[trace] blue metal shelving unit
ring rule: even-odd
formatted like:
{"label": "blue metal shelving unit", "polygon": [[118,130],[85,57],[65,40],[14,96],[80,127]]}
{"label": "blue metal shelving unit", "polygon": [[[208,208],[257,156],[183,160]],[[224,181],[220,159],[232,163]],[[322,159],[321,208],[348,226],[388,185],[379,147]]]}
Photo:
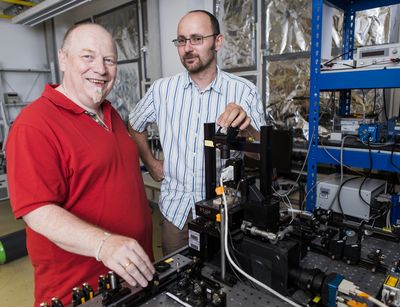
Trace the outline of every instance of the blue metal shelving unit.
{"label": "blue metal shelving unit", "polygon": [[[309,137],[310,151],[308,156],[307,195],[307,202],[306,207],[308,211],[313,211],[316,203],[317,163],[332,164],[338,164],[336,160],[340,160],[340,149],[335,147],[321,148],[318,144],[318,125],[320,97],[320,91],[341,90],[343,93],[352,89],[391,88],[400,88],[400,68],[363,70],[357,71],[325,72],[321,72],[320,68],[321,62],[321,48],[323,13],[323,4],[326,3],[344,11],[343,40],[342,53],[345,54],[344,58],[353,58],[355,13],[358,11],[390,5],[399,4],[400,0],[312,0],[312,23],[310,79]],[[400,154],[396,153],[392,155],[390,150],[374,150],[372,152],[372,165],[373,169],[399,172],[395,165],[400,167]],[[362,168],[370,168],[370,152],[365,149],[344,148],[343,155],[343,163],[347,165]],[[351,101],[341,100],[341,109],[346,110],[351,109],[345,105]],[[327,150],[335,159],[329,156]]]}

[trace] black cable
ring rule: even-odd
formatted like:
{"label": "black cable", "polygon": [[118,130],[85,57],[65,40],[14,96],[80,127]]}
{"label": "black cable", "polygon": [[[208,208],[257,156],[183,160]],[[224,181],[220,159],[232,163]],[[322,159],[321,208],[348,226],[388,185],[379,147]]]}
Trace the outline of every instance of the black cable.
{"label": "black cable", "polygon": [[[373,220],[375,224],[376,219],[380,218],[387,214],[389,212],[390,208],[390,203],[389,206],[385,206],[385,204],[381,204],[383,205],[378,208],[375,209],[378,211],[374,216],[370,217],[370,220]],[[382,210],[383,208],[383,212],[379,212]]]}
{"label": "black cable", "polygon": [[343,220],[347,220],[344,214],[343,208],[340,200],[340,194],[343,187],[346,183],[352,180],[360,178],[361,177],[353,177],[349,178],[343,181],[339,187],[338,194],[338,203],[339,209],[340,209],[342,214]]}
{"label": "black cable", "polygon": [[330,98],[330,102],[331,114],[332,118],[336,112],[335,113],[335,108],[336,102],[335,104],[336,98],[335,91],[331,91]]}
{"label": "black cable", "polygon": [[360,185],[358,193],[360,198],[366,205],[371,206],[371,204],[366,201],[363,197],[361,193],[362,187],[367,179],[368,178],[370,177],[373,167],[372,152],[370,144],[370,139],[371,137],[369,135],[368,140],[368,144],[367,142],[369,153],[369,162],[370,162],[368,174],[366,175]]}
{"label": "black cable", "polygon": [[350,50],[337,56],[322,64],[322,66],[328,66],[328,64],[329,64],[336,59],[337,59],[343,56],[356,50],[356,48],[354,48]]}
{"label": "black cable", "polygon": [[367,179],[369,178],[368,176],[364,176],[363,180],[360,185],[358,193],[360,198],[366,205],[370,206],[370,205],[363,197],[361,193],[362,187]]}
{"label": "black cable", "polygon": [[377,99],[377,90],[375,87],[374,92],[374,102],[373,107],[372,114],[375,118],[375,111]]}
{"label": "black cable", "polygon": [[[230,246],[232,253],[231,255],[236,264],[239,268],[243,270],[243,269],[240,264],[240,263],[236,257],[235,254],[236,253],[240,254],[240,252],[235,248],[232,237],[231,232],[228,232],[230,244],[232,246]],[[245,282],[240,278],[239,274],[241,273],[237,272],[236,271],[236,270],[228,260],[228,262],[233,272],[238,279],[239,280],[242,282]],[[255,289],[257,289],[255,285],[251,280],[247,279],[247,280],[251,287],[252,287]],[[229,246],[228,247],[229,249]]]}
{"label": "black cable", "polygon": [[398,117],[400,117],[400,106],[398,112]]}
{"label": "black cable", "polygon": [[[243,282],[243,280],[238,276],[236,271],[230,262],[228,261],[229,264],[232,271],[236,277],[241,282]],[[231,247],[231,249],[235,250],[232,239],[231,234],[228,230],[225,231],[228,231],[228,235],[230,239]],[[239,263],[234,255],[234,253],[232,253],[232,257],[235,259],[236,263],[238,265],[239,269],[240,267]],[[221,232],[219,228],[218,230],[217,230],[221,236]],[[223,248],[225,247],[221,246],[221,253]],[[228,247],[229,249],[229,246]]]}
{"label": "black cable", "polygon": [[388,177],[387,181],[389,181],[388,188],[388,194],[394,194],[395,192],[395,185],[390,177],[389,179]]}
{"label": "black cable", "polygon": [[[235,250],[236,252],[235,246],[234,248],[232,237],[230,232],[228,232],[230,244],[231,245],[232,257],[240,269],[241,267],[235,255]],[[239,281],[243,282],[243,281],[240,277],[236,271],[236,270],[228,260],[229,266],[230,264],[231,269],[234,274],[238,279]],[[228,247],[229,249],[229,246]],[[254,288],[254,285],[253,286]]]}
{"label": "black cable", "polygon": [[341,64],[344,66],[345,66],[355,69],[356,67],[355,66],[343,63]]}
{"label": "black cable", "polygon": [[384,113],[386,121],[388,120],[388,118],[386,106],[386,98],[385,91],[383,88],[383,103]]}
{"label": "black cable", "polygon": [[239,189],[240,185],[244,180],[244,178],[242,178],[238,183],[236,187],[235,194],[233,202],[233,204],[235,204],[237,200],[238,196]]}
{"label": "black cable", "polygon": [[361,89],[362,94],[362,98],[364,106],[365,106],[366,102],[364,89]]}

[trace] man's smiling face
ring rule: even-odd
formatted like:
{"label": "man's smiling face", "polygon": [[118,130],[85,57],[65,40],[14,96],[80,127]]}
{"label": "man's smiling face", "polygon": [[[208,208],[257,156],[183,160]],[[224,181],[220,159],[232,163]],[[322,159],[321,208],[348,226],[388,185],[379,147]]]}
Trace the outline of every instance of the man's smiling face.
{"label": "man's smiling face", "polygon": [[110,34],[102,28],[96,25],[89,24],[76,28],[70,35],[63,48],[59,50],[59,57],[60,69],[64,72],[63,83],[67,96],[76,103],[89,110],[97,109],[112,89],[116,77],[117,69],[116,63],[117,59],[115,45]]}

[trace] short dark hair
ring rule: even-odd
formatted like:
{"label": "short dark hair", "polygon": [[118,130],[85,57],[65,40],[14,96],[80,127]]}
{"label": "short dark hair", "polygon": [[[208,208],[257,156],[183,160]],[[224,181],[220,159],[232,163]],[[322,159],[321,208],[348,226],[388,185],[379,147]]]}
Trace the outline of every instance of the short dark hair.
{"label": "short dark hair", "polygon": [[193,13],[203,13],[209,16],[210,19],[213,32],[213,34],[217,34],[216,35],[220,34],[220,28],[218,19],[212,14],[209,12],[205,10],[193,10],[188,13],[188,14]]}

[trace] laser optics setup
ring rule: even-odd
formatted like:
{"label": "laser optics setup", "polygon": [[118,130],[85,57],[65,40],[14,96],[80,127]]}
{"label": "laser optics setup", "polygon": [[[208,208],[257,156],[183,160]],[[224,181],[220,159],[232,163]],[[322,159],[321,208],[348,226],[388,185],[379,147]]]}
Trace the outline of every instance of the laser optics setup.
{"label": "laser optics setup", "polygon": [[[317,194],[321,196],[322,202],[312,213],[291,206],[282,204],[296,185],[294,181],[285,194],[274,192],[272,153],[274,132],[271,126],[261,127],[261,142],[255,142],[239,135],[237,129],[231,128],[216,131],[214,122],[204,126],[205,135],[206,199],[195,204],[196,218],[189,223],[189,237],[188,246],[166,257],[155,264],[156,274],[147,288],[131,287],[124,282],[113,272],[99,277],[98,292],[93,285],[78,285],[72,291],[72,306],[173,306],[177,304],[187,306],[389,306],[400,306],[400,260],[399,233],[374,232],[370,220],[376,220],[394,202],[399,202],[399,198],[391,200],[385,197],[386,182],[379,180],[364,181],[345,176],[341,178],[332,175],[328,181],[319,183]],[[260,167],[257,173],[248,173],[241,158],[231,158],[231,151],[248,152],[260,155]],[[368,207],[360,201],[355,203],[359,197],[357,185],[361,187],[362,198],[374,205]],[[217,152],[224,161],[222,170],[217,169]],[[55,297],[49,306],[63,306]],[[342,184],[348,180],[353,183],[349,185]],[[342,203],[338,204],[338,197]]]}

